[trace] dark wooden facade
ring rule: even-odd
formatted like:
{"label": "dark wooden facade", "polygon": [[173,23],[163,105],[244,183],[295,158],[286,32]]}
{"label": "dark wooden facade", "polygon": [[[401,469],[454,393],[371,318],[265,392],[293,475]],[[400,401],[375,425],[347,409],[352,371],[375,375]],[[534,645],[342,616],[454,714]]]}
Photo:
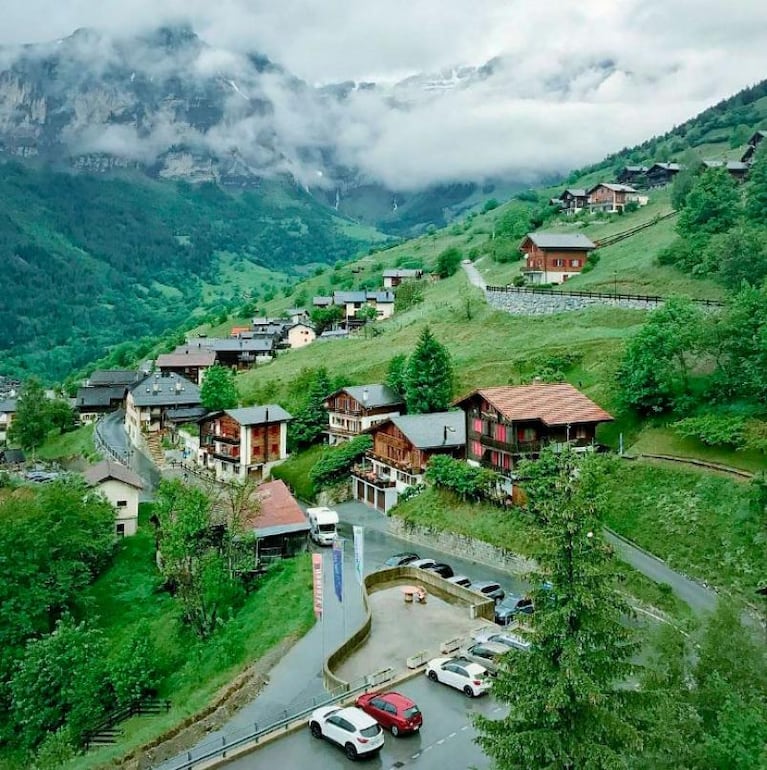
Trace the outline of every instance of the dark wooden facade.
{"label": "dark wooden facade", "polygon": [[466,455],[468,459],[502,472],[508,472],[514,468],[519,459],[537,455],[546,444],[568,442],[575,446],[588,446],[595,442],[597,422],[574,422],[567,425],[547,426],[539,419],[510,421],[479,394],[473,394],[460,404],[466,413]]}
{"label": "dark wooden facade", "polygon": [[522,250],[526,257],[526,267],[529,271],[556,272],[574,273],[582,270],[588,258],[589,251],[585,249],[578,250],[572,249],[556,249],[540,248],[529,239],[522,245]]}
{"label": "dark wooden facade", "polygon": [[[229,415],[225,414],[208,419],[202,420],[200,424],[200,447],[216,458],[249,466],[258,465],[279,459],[280,453],[281,423],[276,423],[242,426]],[[243,431],[248,431],[250,435],[249,448],[243,441]],[[243,451],[247,451],[248,457],[242,457]]]}
{"label": "dark wooden facade", "polygon": [[438,454],[449,454],[456,457],[462,457],[464,453],[463,447],[457,447],[426,449],[418,449],[393,422],[389,421],[373,430],[373,447],[369,454],[372,459],[378,460],[400,470],[406,471],[412,475],[419,475],[424,472],[430,458]]}

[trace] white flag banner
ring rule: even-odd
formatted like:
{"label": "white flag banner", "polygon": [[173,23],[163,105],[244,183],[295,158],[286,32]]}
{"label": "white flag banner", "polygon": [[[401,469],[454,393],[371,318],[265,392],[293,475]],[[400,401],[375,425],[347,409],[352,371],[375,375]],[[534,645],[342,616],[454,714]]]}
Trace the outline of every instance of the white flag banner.
{"label": "white flag banner", "polygon": [[356,577],[359,583],[362,584],[364,567],[364,527],[354,525],[353,530],[354,560]]}

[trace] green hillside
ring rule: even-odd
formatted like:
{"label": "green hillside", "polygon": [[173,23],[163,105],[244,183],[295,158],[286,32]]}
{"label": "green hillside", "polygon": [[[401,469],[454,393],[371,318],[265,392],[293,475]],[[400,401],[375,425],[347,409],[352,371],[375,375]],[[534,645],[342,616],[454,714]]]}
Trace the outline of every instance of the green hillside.
{"label": "green hillside", "polygon": [[196,185],[153,182],[143,177],[110,178],[65,174],[8,163],[0,165],[0,253],[6,288],[0,310],[0,368],[1,373],[34,373],[52,382],[100,356],[117,343],[154,337],[210,310],[229,311],[249,300],[276,293],[289,279],[320,265],[345,260],[380,237],[375,231],[338,218],[311,197],[287,183],[263,182],[258,190],[232,195],[211,184]]}

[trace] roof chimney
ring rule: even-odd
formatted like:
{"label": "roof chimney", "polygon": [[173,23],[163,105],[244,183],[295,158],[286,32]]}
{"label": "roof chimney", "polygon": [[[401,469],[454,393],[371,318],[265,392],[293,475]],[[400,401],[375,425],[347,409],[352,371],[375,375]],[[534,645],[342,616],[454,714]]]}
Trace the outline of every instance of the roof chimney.
{"label": "roof chimney", "polygon": [[362,394],[363,406],[367,406],[368,401],[369,397],[369,392],[367,387],[365,387]]}

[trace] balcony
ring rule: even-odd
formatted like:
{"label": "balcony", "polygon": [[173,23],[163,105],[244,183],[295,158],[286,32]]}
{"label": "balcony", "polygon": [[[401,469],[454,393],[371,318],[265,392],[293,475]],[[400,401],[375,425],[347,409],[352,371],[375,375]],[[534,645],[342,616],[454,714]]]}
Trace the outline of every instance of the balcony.
{"label": "balcony", "polygon": [[352,429],[333,425],[331,424],[328,428],[327,432],[331,434],[336,435],[350,437],[354,437],[360,434],[361,428]]}
{"label": "balcony", "polygon": [[504,451],[514,454],[527,454],[540,452],[542,448],[547,442],[540,439],[536,439],[528,441],[501,441],[488,435],[477,432],[469,429],[468,440],[479,441],[483,447]]}
{"label": "balcony", "polygon": [[201,439],[201,444],[211,445],[215,442],[220,442],[235,445],[240,445],[240,439],[239,435],[219,434],[205,434]]}
{"label": "balcony", "polygon": [[218,459],[228,462],[232,462],[239,463],[240,459],[240,453],[238,448],[236,452],[234,451],[216,450],[213,446],[208,449],[209,454]]}
{"label": "balcony", "polygon": [[379,475],[373,470],[371,466],[365,465],[355,465],[352,469],[352,474],[356,477],[382,489],[396,487],[396,482],[388,477],[383,477]]}

